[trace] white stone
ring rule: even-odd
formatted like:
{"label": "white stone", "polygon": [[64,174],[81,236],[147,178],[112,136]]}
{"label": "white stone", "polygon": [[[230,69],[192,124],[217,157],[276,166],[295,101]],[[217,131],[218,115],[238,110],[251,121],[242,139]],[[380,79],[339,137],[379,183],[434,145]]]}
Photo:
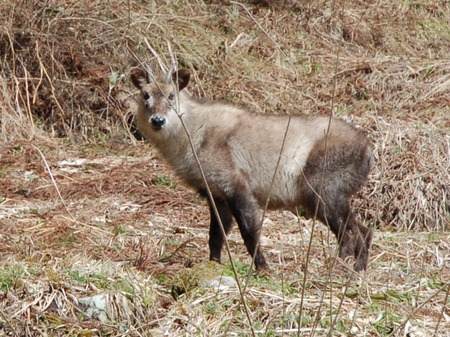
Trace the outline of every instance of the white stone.
{"label": "white stone", "polygon": [[235,279],[233,277],[229,276],[220,276],[218,277],[213,279],[200,281],[201,286],[213,288],[213,289],[222,291],[227,289],[231,287],[237,287],[237,283]]}

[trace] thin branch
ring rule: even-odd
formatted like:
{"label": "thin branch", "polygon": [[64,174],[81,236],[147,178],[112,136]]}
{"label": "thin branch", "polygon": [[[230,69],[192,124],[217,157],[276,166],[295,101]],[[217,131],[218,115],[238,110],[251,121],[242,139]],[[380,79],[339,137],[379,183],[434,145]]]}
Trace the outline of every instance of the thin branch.
{"label": "thin branch", "polygon": [[[207,194],[212,206],[215,215],[218,220],[219,226],[224,237],[226,251],[229,258],[233,274],[237,283],[237,286],[247,319],[253,336],[256,337],[249,309],[245,299],[244,292],[240,281],[239,276],[232,257],[230,248],[224,228],[211,191],[204,172],[192,140],[192,138],[183,119],[183,116],[180,110],[180,104],[178,86],[175,84],[176,98],[176,107],[172,103],[167,97],[165,97],[167,101],[176,112],[182,124],[182,126],[188,138],[189,143],[204,183]],[[177,70],[177,63],[175,54],[172,51],[170,44],[168,44],[168,47],[172,62]],[[156,58],[156,53],[150,45],[148,44],[149,49],[152,49]],[[157,80],[155,84],[159,87]],[[164,95],[163,90],[159,91]],[[161,60],[158,56],[157,59]]]}
{"label": "thin branch", "polygon": [[42,152],[38,147],[33,144],[31,144],[38,152],[40,155],[43,161],[47,171],[49,175],[53,185],[58,195],[58,196],[67,212],[75,221],[75,218],[68,208],[61,194],[57,184],[54,178],[54,176],[43,153]]}

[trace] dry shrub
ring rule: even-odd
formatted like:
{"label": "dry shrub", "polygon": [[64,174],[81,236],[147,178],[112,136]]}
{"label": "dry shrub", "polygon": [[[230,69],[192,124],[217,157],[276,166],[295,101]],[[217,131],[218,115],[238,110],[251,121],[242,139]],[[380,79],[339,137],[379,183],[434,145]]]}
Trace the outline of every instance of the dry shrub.
{"label": "dry shrub", "polygon": [[[24,111],[23,108],[19,102],[19,98],[14,99],[11,95],[14,91],[9,88],[6,80],[0,74],[0,142],[6,142],[16,137],[23,139],[31,138],[35,136],[38,131],[34,126],[33,116],[28,113],[28,111]],[[18,83],[14,83],[10,84],[15,87]]]}
{"label": "dry shrub", "polygon": [[355,121],[368,131],[375,145],[377,157],[372,179],[361,200],[355,201],[364,216],[375,226],[393,225],[399,229],[438,230],[448,228],[449,219],[448,132],[450,125],[450,82],[448,52],[450,10],[448,3],[378,1],[374,2],[296,1],[244,1],[242,6],[232,1],[187,2],[181,1],[163,1],[144,3],[133,1],[30,1],[3,1],[0,5],[1,28],[0,43],[1,137],[3,141],[35,137],[35,125],[48,131],[50,135],[97,140],[99,135],[118,135],[120,139],[126,138],[132,118],[132,91],[126,80],[129,68],[145,61],[157,69],[170,63],[169,44],[175,53],[179,66],[189,68],[195,76],[189,90],[196,96],[225,100],[261,113],[279,114],[292,113],[331,113]]}
{"label": "dry shrub", "polygon": [[11,98],[7,89],[5,80],[1,77],[0,88],[0,121],[2,141],[6,142],[8,140],[6,135],[10,134],[10,130],[18,130],[21,124],[24,115],[19,112],[15,112],[13,101]]}
{"label": "dry shrub", "polygon": [[389,123],[379,117],[371,127],[371,136],[374,140],[376,163],[368,184],[361,193],[362,197],[356,201],[357,206],[365,219],[378,227],[391,227],[403,230],[409,230],[448,231],[450,223],[450,138],[432,129],[415,126],[410,123],[399,120],[394,120]]}
{"label": "dry shrub", "polygon": [[[127,37],[121,29],[129,24],[123,20],[114,27],[108,22],[114,18],[116,4],[112,6],[101,2],[83,1],[71,2],[51,1],[45,2],[37,1],[5,1],[0,4],[0,11],[3,23],[0,38],[1,78],[6,82],[2,89],[15,104],[14,108],[5,111],[6,116],[2,121],[2,127],[5,128],[4,119],[17,119],[18,113],[22,119],[28,118],[28,123],[37,124],[54,136],[65,137],[74,135],[88,138],[100,133],[111,132],[113,125],[127,120],[121,105],[116,99],[120,78],[114,79],[114,69],[124,68],[128,55],[125,48]],[[2,134],[6,140],[14,139],[14,134]],[[117,50],[124,51],[119,56]]]}
{"label": "dry shrub", "polygon": [[[133,147],[132,156],[119,157],[130,144],[119,150],[104,142],[86,154],[86,147],[49,140],[56,136],[95,141],[110,134],[125,141],[132,114],[133,91],[126,80],[129,69],[144,60],[156,70],[170,62],[168,44],[175,53],[180,66],[189,68],[195,76],[188,90],[198,96],[229,101],[260,113],[334,113],[366,130],[375,147],[375,165],[368,184],[354,202],[358,212],[372,226],[418,231],[449,230],[450,144],[450,82],[448,52],[450,37],[450,4],[446,1],[346,1],[242,0],[248,10],[234,1],[207,0],[109,1],[91,0],[1,0],[0,11],[0,141],[0,187],[0,335],[37,336],[249,335],[254,328],[258,335],[288,335],[441,336],[448,332],[449,233],[395,233],[376,231],[369,271],[348,281],[328,270],[324,256],[335,250],[320,227],[312,238],[312,255],[306,256],[311,226],[304,226],[276,212],[265,225],[266,248],[277,273],[270,281],[260,277],[246,285],[246,299],[252,318],[247,322],[237,288],[222,292],[198,288],[173,302],[164,283],[155,284],[155,277],[172,277],[183,263],[207,259],[207,207],[202,207],[198,199],[181,187],[169,188],[157,174],[170,175],[145,145]],[[99,294],[109,299],[110,322],[106,324],[84,316],[78,300]],[[67,207],[59,199],[40,156],[33,144],[42,149]],[[237,231],[232,233],[233,255],[249,261]],[[69,167],[77,172],[64,171],[60,161],[87,157],[86,167]],[[308,257],[308,274],[303,267]]]}

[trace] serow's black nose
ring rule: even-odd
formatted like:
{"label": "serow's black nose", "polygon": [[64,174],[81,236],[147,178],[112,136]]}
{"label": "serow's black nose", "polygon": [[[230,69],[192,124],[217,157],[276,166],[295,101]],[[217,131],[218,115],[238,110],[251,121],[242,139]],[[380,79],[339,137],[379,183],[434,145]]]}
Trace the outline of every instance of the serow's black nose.
{"label": "serow's black nose", "polygon": [[153,129],[157,130],[161,129],[164,124],[166,123],[166,119],[163,116],[157,115],[150,118],[151,124]]}

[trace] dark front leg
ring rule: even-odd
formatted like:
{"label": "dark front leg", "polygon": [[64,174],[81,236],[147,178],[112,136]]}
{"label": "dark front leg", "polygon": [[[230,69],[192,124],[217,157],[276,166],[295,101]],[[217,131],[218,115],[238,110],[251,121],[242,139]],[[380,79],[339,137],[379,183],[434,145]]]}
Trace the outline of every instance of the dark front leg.
{"label": "dark front leg", "polygon": [[241,193],[234,196],[228,199],[228,204],[233,215],[237,222],[247,250],[252,257],[254,257],[256,269],[259,270],[268,269],[268,265],[260,249],[259,241],[261,230],[261,220],[258,215],[258,205],[254,198],[250,195]]}
{"label": "dark front leg", "polygon": [[[213,208],[211,201],[208,200],[210,211],[211,218],[210,225],[209,240],[210,256],[210,260],[215,261],[221,263],[221,253],[223,246],[225,238],[221,229],[220,225]],[[225,233],[228,234],[232,227],[232,215],[230,210],[226,202],[222,199],[218,198],[214,198],[215,205],[220,216],[221,221],[224,228]]]}

